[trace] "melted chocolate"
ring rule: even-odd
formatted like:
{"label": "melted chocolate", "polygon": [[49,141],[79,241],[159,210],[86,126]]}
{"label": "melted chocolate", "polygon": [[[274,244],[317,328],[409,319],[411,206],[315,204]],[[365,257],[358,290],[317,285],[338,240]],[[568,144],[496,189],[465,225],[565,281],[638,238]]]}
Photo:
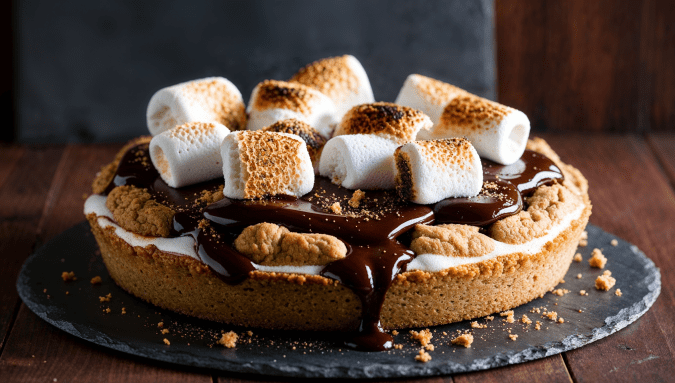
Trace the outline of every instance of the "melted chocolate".
{"label": "melted chocolate", "polygon": [[358,331],[345,343],[350,347],[372,351],[386,350],[393,346],[393,339],[381,329],[380,314],[386,293],[397,274],[402,272],[415,255],[401,240],[401,236],[410,231],[416,224],[453,223],[483,226],[520,211],[523,205],[522,196],[532,192],[537,187],[563,178],[560,170],[547,157],[527,150],[521,159],[511,166],[503,166],[484,160],[484,187],[479,196],[468,198],[450,198],[429,206],[412,204],[399,200],[393,191],[368,191],[358,210],[339,215],[330,212],[327,206],[336,201],[347,201],[354,192],[332,184],[327,178],[317,177],[313,191],[301,198],[278,197],[262,200],[237,200],[226,198],[205,207],[197,202],[203,190],[214,192],[222,189],[222,182],[211,181],[179,189],[170,188],[163,181],[147,156],[147,144],[142,144],[130,149],[124,156],[105,194],[109,193],[115,186],[130,185],[147,189],[156,200],[176,210],[171,237],[192,236],[199,256],[225,283],[236,284],[244,280],[255,267],[251,261],[233,248],[233,242],[245,227],[262,222],[276,223],[297,232],[312,232],[332,235],[342,240],[348,248],[347,257],[324,266],[321,275],[338,281],[353,291],[361,301],[362,313]]}

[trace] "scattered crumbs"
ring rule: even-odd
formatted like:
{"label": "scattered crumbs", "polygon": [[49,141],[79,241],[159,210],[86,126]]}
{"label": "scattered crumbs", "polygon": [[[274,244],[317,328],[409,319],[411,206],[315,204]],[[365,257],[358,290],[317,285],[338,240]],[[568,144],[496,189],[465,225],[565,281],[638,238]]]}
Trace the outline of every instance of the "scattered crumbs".
{"label": "scattered crumbs", "polygon": [[121,312],[122,315],[125,315],[126,314],[126,310],[125,307],[122,307]]}
{"label": "scattered crumbs", "polygon": [[330,206],[330,210],[335,214],[341,215],[340,214],[342,213],[342,209],[339,203],[340,202],[335,202]]}
{"label": "scattered crumbs", "polygon": [[390,333],[395,336],[399,334],[400,333],[396,330],[394,330]]}
{"label": "scattered crumbs", "polygon": [[530,324],[533,322],[524,314],[523,313],[521,320],[522,323],[526,324]]}
{"label": "scattered crumbs", "polygon": [[617,245],[618,247],[618,240],[616,239],[612,239],[610,243],[611,245],[616,247]]}
{"label": "scattered crumbs", "polygon": [[425,363],[426,363],[433,359],[432,358],[428,353],[423,350],[420,350],[418,355],[415,356],[415,360],[420,362]]}
{"label": "scattered crumbs", "polygon": [[434,351],[435,348],[433,344],[427,344],[427,345],[423,347],[428,351]]}
{"label": "scattered crumbs", "polygon": [[567,290],[568,289],[556,289],[552,291],[553,294],[559,296],[563,296],[571,291]]}
{"label": "scattered crumbs", "polygon": [[603,274],[603,275],[597,277],[595,281],[595,285],[596,289],[600,290],[607,291],[612,288],[615,284],[616,283],[616,279],[612,277],[611,276],[611,272],[607,269]]}
{"label": "scattered crumbs", "polygon": [[471,327],[474,328],[478,329],[487,328],[487,325],[485,324],[481,324],[476,321],[472,321],[474,322],[471,322]]}
{"label": "scattered crumbs", "polygon": [[583,278],[582,277],[582,274],[580,273],[578,274],[577,274],[576,278],[579,279]]}
{"label": "scattered crumbs", "polygon": [[157,325],[158,328],[162,328],[164,325],[164,323],[162,322],[158,322]]}
{"label": "scattered crumbs", "polygon": [[518,335],[514,334],[510,334],[509,337],[512,341],[516,341],[518,337]]}
{"label": "scattered crumbs", "polygon": [[422,346],[426,346],[432,338],[433,336],[430,331],[429,329],[425,329],[418,332],[413,330],[409,331],[413,339],[418,340]]}
{"label": "scattered crumbs", "polygon": [[563,318],[561,316],[558,320],[558,323],[562,323],[561,324],[565,322]]}
{"label": "scattered crumbs", "polygon": [[360,190],[356,190],[353,194],[348,203],[352,208],[358,208],[362,199],[365,197],[365,192],[364,192]]}
{"label": "scattered crumbs", "polygon": [[622,293],[620,289],[616,289],[615,291],[615,295],[619,297],[623,296],[622,295]]}
{"label": "scattered crumbs", "polygon": [[587,294],[586,290],[580,290],[579,295],[584,296],[588,296],[588,292]]}
{"label": "scattered crumbs", "polygon": [[473,343],[474,337],[470,334],[463,334],[451,340],[451,343],[455,345],[463,346],[467,348],[470,348],[472,343]]}
{"label": "scattered crumbs", "polygon": [[64,282],[68,282],[77,280],[77,278],[74,273],[73,271],[69,272],[64,271],[63,273],[62,271],[61,278],[62,278]]}
{"label": "scattered crumbs", "polygon": [[582,262],[583,259],[581,254],[580,253],[576,253],[573,258],[574,261],[577,262]]}
{"label": "scattered crumbs", "polygon": [[238,337],[238,335],[233,331],[229,331],[229,332],[222,334],[221,340],[220,338],[217,343],[227,348],[233,348],[237,345],[236,344]]}
{"label": "scattered crumbs", "polygon": [[102,280],[100,276],[94,276],[90,281],[91,284],[94,285],[100,285],[102,282]]}
{"label": "scattered crumbs", "polygon": [[161,332],[161,334],[168,334],[169,332],[169,330],[167,329],[162,329]]}
{"label": "scattered crumbs", "polygon": [[166,338],[164,338],[163,341],[165,345],[170,345],[170,341]]}
{"label": "scattered crumbs", "polygon": [[607,259],[603,254],[601,250],[597,248],[594,248],[591,254],[592,255],[590,259],[589,260],[589,264],[591,267],[603,269],[604,268],[607,261]]}
{"label": "scattered crumbs", "polygon": [[249,330],[248,332],[247,330],[247,335],[249,336],[253,336],[253,332]]}
{"label": "scattered crumbs", "polygon": [[111,309],[109,308],[107,308],[103,311],[106,313],[110,313],[111,311]]}
{"label": "scattered crumbs", "polygon": [[540,321],[536,321],[535,328],[535,330],[540,330],[541,328],[541,323]]}
{"label": "scattered crumbs", "polygon": [[545,314],[543,315],[545,316],[549,319],[553,321],[556,321],[557,317],[557,312],[553,311],[552,311]]}
{"label": "scattered crumbs", "polygon": [[514,314],[513,310],[510,310],[500,313],[500,316],[504,317],[505,316],[504,322],[510,323],[514,323]]}
{"label": "scattered crumbs", "polygon": [[490,321],[492,321],[494,318],[494,316],[490,315],[491,316],[486,316],[486,319]]}
{"label": "scattered crumbs", "polygon": [[403,345],[401,344],[394,344],[393,348],[399,350],[403,349]]}
{"label": "scattered crumbs", "polygon": [[100,303],[101,302],[109,302],[111,299],[111,293],[110,293],[105,296],[99,296]]}

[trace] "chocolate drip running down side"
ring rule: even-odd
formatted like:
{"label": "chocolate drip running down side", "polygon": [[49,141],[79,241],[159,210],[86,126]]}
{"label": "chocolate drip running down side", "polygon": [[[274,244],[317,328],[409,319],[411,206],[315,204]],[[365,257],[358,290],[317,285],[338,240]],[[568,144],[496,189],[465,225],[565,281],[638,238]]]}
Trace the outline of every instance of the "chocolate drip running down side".
{"label": "chocolate drip running down side", "polygon": [[478,197],[446,199],[434,205],[418,205],[400,201],[394,191],[368,191],[359,208],[359,214],[334,214],[326,207],[333,201],[347,201],[352,195],[352,191],[333,184],[326,178],[318,177],[312,191],[302,198],[278,197],[262,200],[237,200],[224,198],[208,206],[198,203],[203,191],[215,192],[222,190],[223,182],[211,181],[178,189],[167,186],[149,160],[147,144],[140,144],[126,152],[105,192],[106,196],[116,186],[131,185],[145,189],[159,202],[176,210],[171,237],[188,236],[194,238],[196,250],[202,262],[206,264],[227,284],[238,284],[246,278],[257,266],[233,248],[233,242],[245,227],[263,222],[273,223],[285,226],[294,231],[333,235],[344,242],[348,250],[347,257],[324,266],[321,275],[338,281],[353,291],[361,300],[362,314],[358,331],[346,342],[347,346],[370,351],[384,350],[393,347],[392,337],[383,331],[380,321],[380,314],[386,293],[397,274],[403,271],[415,254],[400,240],[400,236],[412,230],[416,224],[453,223],[483,226],[520,211],[523,207],[522,196],[532,192],[536,187],[562,179],[562,174],[549,158],[528,150],[516,164],[503,166],[484,160],[484,188]]}

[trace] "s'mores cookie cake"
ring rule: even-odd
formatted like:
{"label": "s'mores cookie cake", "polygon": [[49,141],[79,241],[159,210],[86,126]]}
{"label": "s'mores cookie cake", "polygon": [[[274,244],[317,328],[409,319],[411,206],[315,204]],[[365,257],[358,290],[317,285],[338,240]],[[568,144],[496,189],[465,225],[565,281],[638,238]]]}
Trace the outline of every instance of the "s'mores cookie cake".
{"label": "s'mores cookie cake", "polygon": [[564,278],[591,213],[587,182],[578,170],[562,162],[544,140],[529,138],[530,124],[525,114],[440,81],[414,74],[407,78],[395,103],[375,102],[366,72],[355,57],[347,56],[319,60],[301,69],[289,81],[267,80],[256,86],[247,107],[237,87],[222,77],[190,81],[160,90],[151,98],[146,117],[151,136],[133,139],[95,177],[92,194],[83,207],[112,279],[126,291],[154,305],[191,316],[242,326],[271,329],[345,331],[348,345],[363,350],[387,350],[394,345],[388,330],[445,324],[505,311],[544,295]]}

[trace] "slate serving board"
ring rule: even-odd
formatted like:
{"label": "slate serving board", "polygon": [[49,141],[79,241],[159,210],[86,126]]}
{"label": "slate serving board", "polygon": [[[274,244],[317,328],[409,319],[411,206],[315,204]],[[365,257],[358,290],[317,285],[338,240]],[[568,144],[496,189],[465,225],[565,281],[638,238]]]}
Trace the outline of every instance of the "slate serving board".
{"label": "slate serving board", "polygon": [[[44,245],[26,260],[17,282],[17,290],[27,307],[46,321],[66,332],[96,344],[138,356],[183,365],[210,368],[239,373],[297,377],[370,378],[416,377],[473,371],[529,361],[577,348],[618,331],[636,320],[652,306],[661,291],[660,270],[637,247],[618,238],[618,247],[609,244],[615,237],[592,225],[588,226],[588,247],[578,249],[585,259],[582,263],[573,262],[563,284],[557,287],[572,291],[564,296],[548,294],[514,310],[516,320],[525,314],[532,320],[542,322],[542,330],[534,330],[534,324],[506,323],[497,315],[492,322],[482,318],[477,321],[488,328],[472,330],[475,340],[471,348],[452,346],[449,341],[459,332],[471,328],[468,321],[432,328],[434,351],[429,352],[433,359],[426,364],[413,360],[421,348],[405,330],[395,337],[395,342],[403,345],[403,349],[384,352],[361,352],[341,347],[338,334],[299,332],[266,331],[229,326],[193,318],[159,309],[128,294],[111,280],[98,254],[98,248],[87,223],[83,222],[67,230]],[[596,291],[593,281],[603,270],[590,268],[587,261],[592,248],[602,248],[608,260],[607,268],[617,280],[616,286],[607,292]],[[228,349],[216,344],[220,332],[235,330],[241,337],[236,348]],[[566,321],[560,325],[531,311],[536,308],[554,311]],[[74,271],[78,280],[66,283],[61,279],[61,271]],[[102,276],[102,285],[92,285],[89,280],[96,275]],[[101,302],[99,298],[111,293],[110,302]],[[516,342],[509,339],[509,332],[518,335]],[[579,296],[579,290],[586,290],[589,296]],[[620,297],[614,294],[616,287],[624,294]],[[163,344],[165,337],[171,345]],[[575,278],[581,272],[582,279]]]}

